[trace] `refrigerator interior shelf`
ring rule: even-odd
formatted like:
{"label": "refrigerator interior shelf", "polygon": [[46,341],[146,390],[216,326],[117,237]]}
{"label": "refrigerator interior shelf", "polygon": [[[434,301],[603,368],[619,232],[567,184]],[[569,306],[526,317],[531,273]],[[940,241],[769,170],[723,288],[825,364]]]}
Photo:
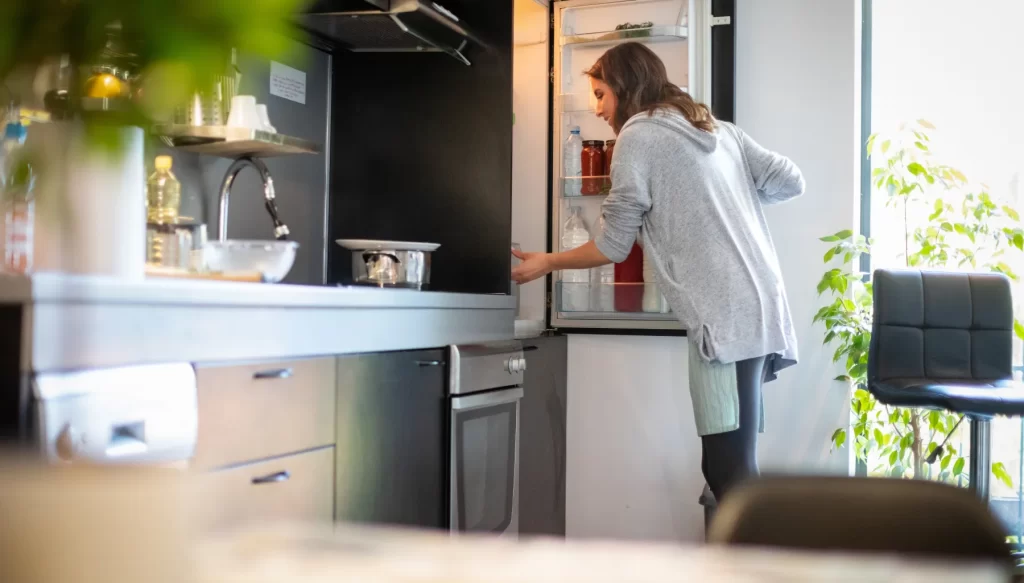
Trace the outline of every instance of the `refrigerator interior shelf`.
{"label": "refrigerator interior shelf", "polygon": [[684,40],[688,38],[688,30],[686,26],[670,25],[657,25],[649,28],[629,29],[610,31],[567,35],[560,37],[560,45],[565,46],[599,46],[631,41],[642,42],[658,42]]}
{"label": "refrigerator interior shelf", "polygon": [[[599,197],[607,195],[610,191],[611,187],[611,176],[601,175],[603,176],[576,176],[562,177],[563,187],[561,193],[564,198],[576,198]],[[570,194],[585,188],[592,193]]]}
{"label": "refrigerator interior shelf", "polygon": [[153,133],[161,138],[168,146],[187,151],[228,158],[247,156],[263,158],[299,154],[315,154],[320,152],[320,147],[312,142],[302,139],[279,134],[245,128],[217,126],[161,125],[153,128]]}
{"label": "refrigerator interior shelf", "polygon": [[670,321],[675,319],[666,302],[654,283],[586,283],[555,281],[555,308],[564,318],[595,319],[660,320]]}

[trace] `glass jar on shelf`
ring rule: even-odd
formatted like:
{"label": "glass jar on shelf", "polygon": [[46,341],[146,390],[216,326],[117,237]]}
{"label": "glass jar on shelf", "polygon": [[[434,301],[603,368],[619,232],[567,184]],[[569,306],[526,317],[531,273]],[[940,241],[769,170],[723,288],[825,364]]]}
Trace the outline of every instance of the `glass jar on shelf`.
{"label": "glass jar on shelf", "polygon": [[603,179],[605,166],[604,146],[604,142],[600,140],[587,140],[583,142],[583,148],[581,156],[582,168],[582,176],[581,195],[596,195],[602,192]]}

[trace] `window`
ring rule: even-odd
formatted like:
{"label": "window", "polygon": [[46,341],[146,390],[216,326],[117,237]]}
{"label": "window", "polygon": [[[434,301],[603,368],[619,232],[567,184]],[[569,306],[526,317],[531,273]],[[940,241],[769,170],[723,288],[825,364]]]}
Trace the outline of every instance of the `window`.
{"label": "window", "polygon": [[[974,184],[985,184],[992,200],[1023,212],[1020,183],[1024,168],[1024,38],[1018,33],[1019,22],[1024,21],[1024,3],[1001,0],[865,0],[865,129],[874,132],[894,132],[903,123],[925,118],[936,129],[927,131],[932,139],[927,146],[937,160],[961,170]],[[992,461],[1006,471],[991,479],[992,506],[1012,531],[1021,536],[1024,526],[1024,424],[1018,419],[999,419],[992,423]],[[872,268],[905,264],[904,218],[912,228],[928,222],[930,210],[911,212],[905,216],[902,208],[886,206],[887,192],[873,187],[864,193],[862,227],[874,240],[870,262]],[[1024,252],[1006,253],[1005,264],[1024,276]],[[966,421],[951,442],[968,453],[968,434]],[[1015,290],[1018,318],[1024,316],[1020,307],[1024,286]],[[873,158],[867,170],[877,168],[880,162]],[[870,460],[866,472],[877,473]],[[1019,340],[1014,354],[1023,354]]]}

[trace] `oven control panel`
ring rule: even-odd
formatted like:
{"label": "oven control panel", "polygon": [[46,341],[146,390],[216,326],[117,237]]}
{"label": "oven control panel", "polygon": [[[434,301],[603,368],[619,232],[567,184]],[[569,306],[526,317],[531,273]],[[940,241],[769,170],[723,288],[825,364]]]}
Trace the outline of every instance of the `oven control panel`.
{"label": "oven control panel", "polygon": [[498,343],[450,346],[450,363],[449,393],[454,395],[471,393],[521,385],[527,365],[522,343],[517,341]]}

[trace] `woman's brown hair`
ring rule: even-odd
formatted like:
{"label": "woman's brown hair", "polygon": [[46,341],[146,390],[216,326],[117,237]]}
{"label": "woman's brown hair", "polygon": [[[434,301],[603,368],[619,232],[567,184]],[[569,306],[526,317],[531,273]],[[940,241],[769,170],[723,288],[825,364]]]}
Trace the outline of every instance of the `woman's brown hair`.
{"label": "woman's brown hair", "polygon": [[632,116],[645,111],[652,116],[657,109],[670,108],[678,110],[694,127],[707,132],[715,131],[716,122],[707,106],[694,100],[691,96],[669,81],[666,68],[661,59],[647,47],[637,42],[627,42],[606,51],[585,74],[607,84],[611,89],[617,101],[613,122],[616,134]]}

